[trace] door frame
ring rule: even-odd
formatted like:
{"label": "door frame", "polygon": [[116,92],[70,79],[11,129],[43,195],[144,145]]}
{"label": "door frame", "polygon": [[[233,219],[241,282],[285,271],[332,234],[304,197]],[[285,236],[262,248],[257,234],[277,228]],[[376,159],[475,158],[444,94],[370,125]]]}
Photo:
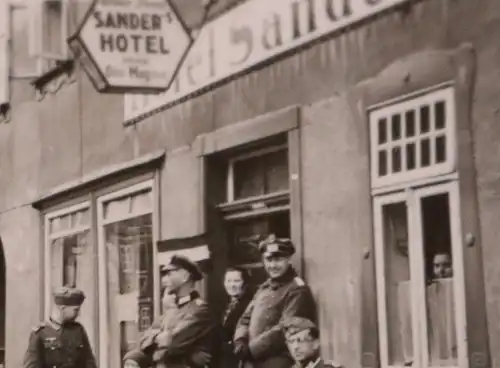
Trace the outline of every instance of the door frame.
{"label": "door frame", "polygon": [[[385,253],[384,232],[382,208],[386,205],[405,202],[406,208],[408,235],[408,243],[410,270],[412,322],[412,332],[414,356],[413,367],[419,367],[430,368],[429,359],[428,342],[427,323],[418,323],[427,320],[426,304],[421,302],[426,300],[425,289],[425,280],[423,244],[423,229],[421,217],[421,199],[438,194],[448,194],[448,201],[450,220],[451,244],[453,263],[453,288],[455,303],[455,323],[456,331],[458,368],[468,368],[465,299],[465,290],[464,267],[460,207],[459,184],[457,180],[417,187],[408,187],[396,192],[381,194],[373,197],[373,206],[375,258],[375,271],[377,294],[377,310],[381,365],[384,368],[393,368],[402,366],[389,364],[388,349],[387,310],[385,274]],[[437,366],[441,368],[457,368],[454,366]]]}

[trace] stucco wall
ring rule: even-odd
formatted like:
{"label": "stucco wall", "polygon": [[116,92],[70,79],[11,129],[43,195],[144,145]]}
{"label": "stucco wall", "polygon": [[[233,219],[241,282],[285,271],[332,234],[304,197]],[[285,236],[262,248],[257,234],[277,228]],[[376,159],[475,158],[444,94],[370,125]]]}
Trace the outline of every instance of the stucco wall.
{"label": "stucco wall", "polygon": [[[369,203],[366,193],[367,167],[364,128],[356,125],[349,112],[350,107],[342,95],[343,90],[372,76],[394,61],[422,49],[453,48],[465,41],[472,43],[476,50],[479,64],[473,117],[485,264],[490,333],[495,366],[500,366],[500,354],[493,349],[500,341],[500,294],[496,221],[500,217],[498,168],[499,154],[498,100],[500,93],[500,46],[495,35],[500,34],[500,3],[496,0],[471,1],[459,0],[413,1],[411,7],[377,16],[283,60],[149,118],[135,126],[123,128],[122,96],[98,95],[84,74],[78,73],[75,82],[37,102],[28,81],[13,81],[13,114],[10,123],[0,125],[0,226],[7,264],[7,367],[19,366],[31,325],[38,320],[39,308],[38,280],[40,239],[38,214],[29,206],[33,199],[55,186],[115,163],[123,162],[160,148],[167,149],[166,167],[162,174],[161,225],[163,236],[194,235],[202,226],[195,214],[200,211],[198,161],[191,145],[197,135],[294,104],[307,105],[303,110],[302,148],[304,229],[306,272],[317,295],[327,289],[333,295],[319,300],[332,311],[324,328],[324,350],[330,358],[335,352],[345,365],[357,367],[360,361],[360,335],[359,276],[363,246],[370,240]],[[196,11],[191,9],[190,16],[195,23]],[[350,167],[344,164],[348,155]],[[328,165],[320,164],[326,157]]]}

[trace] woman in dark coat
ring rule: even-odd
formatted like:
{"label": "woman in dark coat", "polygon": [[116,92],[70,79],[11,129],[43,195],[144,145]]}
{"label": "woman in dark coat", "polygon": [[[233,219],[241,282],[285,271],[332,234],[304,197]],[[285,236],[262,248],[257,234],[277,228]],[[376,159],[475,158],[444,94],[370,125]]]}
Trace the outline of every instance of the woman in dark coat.
{"label": "woman in dark coat", "polygon": [[238,361],[233,353],[233,338],[236,326],[239,319],[245,310],[252,298],[248,283],[248,276],[245,270],[237,267],[229,267],[226,271],[224,281],[224,286],[229,299],[222,321],[222,339],[223,345],[221,350],[220,363],[220,368],[238,368]]}

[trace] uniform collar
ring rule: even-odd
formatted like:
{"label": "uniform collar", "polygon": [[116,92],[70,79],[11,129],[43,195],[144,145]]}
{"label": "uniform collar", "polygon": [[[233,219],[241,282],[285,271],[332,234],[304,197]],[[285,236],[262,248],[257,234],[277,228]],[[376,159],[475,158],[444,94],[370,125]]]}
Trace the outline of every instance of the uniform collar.
{"label": "uniform collar", "polygon": [[54,320],[51,316],[47,322],[53,329],[58,330],[62,328],[62,323],[59,322]]}
{"label": "uniform collar", "polygon": [[321,358],[319,356],[316,360],[312,361],[311,361],[303,368],[313,368],[317,367],[320,362]]}
{"label": "uniform collar", "polygon": [[179,298],[177,297],[175,298],[175,302],[178,307],[179,307],[183,306],[191,301],[196,299],[199,297],[199,293],[195,290],[193,290],[187,295]]}
{"label": "uniform collar", "polygon": [[317,368],[321,361],[321,357],[318,356],[316,359],[310,360],[305,363],[297,362],[294,367],[295,368]]}
{"label": "uniform collar", "polygon": [[273,279],[269,278],[262,286],[264,288],[270,288],[275,289],[280,287],[291,282],[296,276],[297,278],[297,274],[294,269],[290,266],[288,270],[283,275],[278,278]]}

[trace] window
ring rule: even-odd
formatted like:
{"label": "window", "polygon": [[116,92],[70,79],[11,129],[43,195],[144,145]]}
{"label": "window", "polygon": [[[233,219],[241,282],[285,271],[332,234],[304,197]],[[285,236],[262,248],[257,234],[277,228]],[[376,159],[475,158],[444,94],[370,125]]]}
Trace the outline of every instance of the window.
{"label": "window", "polygon": [[100,331],[100,363],[111,367],[120,366],[124,354],[138,343],[139,333],[150,326],[154,317],[155,274],[153,263],[154,259],[153,224],[153,199],[152,182],[144,182],[130,188],[98,198],[97,202],[99,242],[98,252],[100,289],[99,294],[100,325],[104,327]]}
{"label": "window", "polygon": [[[46,243],[45,254],[46,284],[46,295],[50,296],[54,288],[62,286],[77,287],[83,290],[86,295],[86,301],[82,306],[80,319],[87,331],[93,347],[94,347],[94,325],[95,313],[94,309],[95,287],[96,280],[94,263],[95,255],[91,234],[90,209],[90,204],[86,202],[60,211],[45,215],[45,235]],[[45,300],[45,317],[49,317],[52,306],[52,298],[48,297]]]}
{"label": "window", "polygon": [[9,4],[5,1],[0,3],[0,107],[9,103],[10,99],[10,91],[9,68],[10,70],[9,49],[10,28],[9,21]]}
{"label": "window", "polygon": [[10,60],[10,76],[14,78],[34,77],[38,75],[37,59],[30,54],[30,42],[27,42],[30,38],[31,17],[29,4],[22,0],[10,1],[9,9],[10,43],[10,50],[9,54]]}
{"label": "window", "polygon": [[258,151],[249,153],[230,159],[228,167],[227,200],[230,202],[274,194],[287,191],[289,187],[288,180],[288,153],[286,145],[272,147]]}
{"label": "window", "polygon": [[465,302],[464,269],[461,239],[459,194],[457,177],[454,173],[455,139],[453,88],[427,94],[370,112],[375,246],[375,259],[378,311],[380,357],[383,367],[465,367],[467,356],[465,321]]}
{"label": "window", "polygon": [[372,185],[376,187],[449,173],[455,171],[455,126],[453,94],[453,89],[449,88],[398,103],[373,111],[370,115],[370,121],[372,172]]}
{"label": "window", "polygon": [[86,199],[74,205],[45,213],[44,218],[45,249],[44,254],[45,283],[45,317],[51,313],[53,288],[64,285],[81,288],[87,297],[82,307],[80,321],[85,327],[100,366],[105,367],[120,366],[122,355],[136,343],[139,332],[146,329],[151,325],[160,304],[159,295],[159,277],[155,252],[157,236],[155,232],[156,210],[153,186],[156,179],[148,177],[140,180],[135,180],[130,185],[118,184],[120,189],[106,188],[86,196]]}
{"label": "window", "polygon": [[270,146],[246,151],[227,159],[226,182],[226,202],[218,206],[224,217],[229,246],[228,251],[228,263],[249,269],[253,280],[256,285],[265,279],[265,275],[258,246],[259,241],[272,232],[279,237],[285,237],[290,238],[290,207],[288,149],[287,144],[276,144]]}
{"label": "window", "polygon": [[69,14],[68,9],[70,0],[39,0],[30,4],[32,17],[30,35],[29,39],[30,43],[30,55],[37,59],[37,72],[39,76],[58,65],[59,62],[69,59],[69,49],[66,42],[69,35],[68,32]]}

